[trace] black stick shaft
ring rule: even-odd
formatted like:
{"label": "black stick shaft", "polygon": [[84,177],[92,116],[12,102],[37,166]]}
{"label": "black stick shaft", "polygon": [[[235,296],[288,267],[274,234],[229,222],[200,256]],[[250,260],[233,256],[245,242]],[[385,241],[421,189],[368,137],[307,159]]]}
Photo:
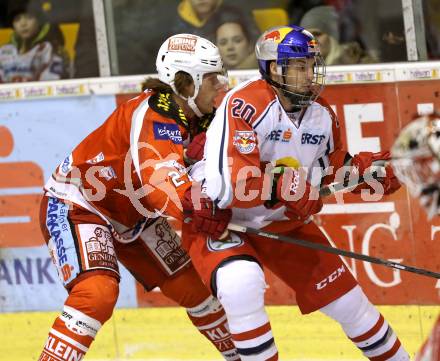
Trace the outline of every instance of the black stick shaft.
{"label": "black stick shaft", "polygon": [[245,227],[230,223],[228,227],[229,230],[243,233],[248,233],[277,240],[288,243],[297,245],[330,253],[344,256],[368,262],[382,265],[388,267],[393,268],[426,276],[438,279],[440,279],[440,273],[403,264],[398,263],[383,259],[369,256],[345,250],[340,249],[330,246],[316,243],[272,233],[249,227]]}

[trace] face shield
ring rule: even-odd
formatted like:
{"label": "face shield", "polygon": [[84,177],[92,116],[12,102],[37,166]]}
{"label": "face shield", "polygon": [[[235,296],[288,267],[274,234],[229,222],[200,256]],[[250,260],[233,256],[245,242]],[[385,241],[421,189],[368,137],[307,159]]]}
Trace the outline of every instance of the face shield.
{"label": "face shield", "polygon": [[324,88],[325,80],[325,64],[322,56],[319,54],[309,58],[291,58],[287,57],[279,59],[276,64],[276,73],[272,74],[272,78],[279,84],[282,92],[291,102],[294,107],[306,107],[316,100]]}
{"label": "face shield", "polygon": [[319,46],[316,40],[311,33],[301,27],[293,26],[282,26],[269,29],[261,35],[256,44],[256,55],[259,66],[259,70],[263,78],[270,84],[279,89],[282,95],[288,98],[293,108],[301,108],[306,107],[312,103],[319,95],[323,90],[325,78],[325,63],[323,58],[320,53]]}

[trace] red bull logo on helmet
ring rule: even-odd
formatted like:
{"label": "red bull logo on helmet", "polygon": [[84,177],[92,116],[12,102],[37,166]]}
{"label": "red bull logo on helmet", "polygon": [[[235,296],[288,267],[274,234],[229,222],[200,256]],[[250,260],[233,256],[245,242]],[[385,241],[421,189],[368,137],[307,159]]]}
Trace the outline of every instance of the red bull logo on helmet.
{"label": "red bull logo on helmet", "polygon": [[264,40],[271,40],[275,42],[275,43],[279,43],[284,39],[286,35],[292,31],[293,29],[289,27],[282,27],[275,30],[269,32],[264,36]]}
{"label": "red bull logo on helmet", "polygon": [[275,31],[269,32],[269,33],[265,35],[264,39],[267,40],[269,40],[270,39],[275,41],[280,39],[280,32],[277,30],[273,30]]}

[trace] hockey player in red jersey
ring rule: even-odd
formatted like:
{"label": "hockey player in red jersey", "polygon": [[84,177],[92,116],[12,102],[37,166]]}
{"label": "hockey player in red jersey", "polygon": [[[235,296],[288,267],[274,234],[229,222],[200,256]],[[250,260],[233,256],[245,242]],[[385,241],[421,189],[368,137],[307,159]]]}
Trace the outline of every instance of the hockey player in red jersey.
{"label": "hockey player in red jersey", "polygon": [[[323,182],[332,182],[339,168],[348,164],[353,174],[364,174],[374,161],[388,159],[389,152],[376,153],[364,152],[352,156],[342,148],[337,118],[331,108],[319,95],[323,87],[325,68],[317,43],[312,35],[301,27],[275,27],[262,34],[256,45],[256,54],[262,78],[246,81],[227,93],[208,130],[205,148],[205,161],[196,164],[191,174],[197,180],[203,180],[205,193],[222,209],[232,209],[234,223],[329,245],[327,238],[309,217],[321,211],[322,203],[316,188]],[[278,360],[278,353],[264,305],[265,281],[263,267],[267,267],[295,291],[298,305],[303,314],[319,310],[339,322],[347,336],[369,360],[410,360],[408,355],[391,327],[380,313],[370,302],[340,257],[330,254],[249,234],[232,233],[220,239],[190,235],[194,228],[189,224],[184,227],[183,241],[190,246],[190,253],[195,265],[226,311],[233,340],[242,360]],[[366,189],[381,189],[386,195],[395,192],[400,186],[389,165],[384,176],[377,181],[355,187],[354,193]],[[275,180],[266,182],[268,175],[274,175]]]}
{"label": "hockey player in red jersey", "polygon": [[[440,113],[434,113],[417,117],[401,131],[394,144],[391,150],[392,160],[391,162],[396,175],[402,184],[406,185],[412,196],[418,198],[422,207],[425,209],[429,219],[439,215],[440,211]],[[440,316],[436,322],[429,337],[416,355],[415,361],[440,361]]]}
{"label": "hockey player in red jersey", "polygon": [[41,207],[41,226],[52,258],[62,282],[69,293],[62,312],[55,320],[39,360],[77,360],[82,359],[102,325],[111,317],[118,295],[119,272],[118,261],[122,263],[147,290],[159,287],[165,295],[187,309],[188,316],[201,333],[218,349],[226,360],[240,360],[230,336],[224,311],[197,274],[187,253],[181,248],[180,239],[165,217],[183,220],[183,210],[190,215],[201,231],[218,237],[224,230],[230,218],[230,211],[219,211],[212,215],[212,202],[204,199],[203,208],[193,209],[189,190],[192,184],[186,172],[183,156],[184,148],[199,129],[205,126],[214,112],[214,99],[225,84],[222,61],[216,46],[205,39],[188,34],[178,34],[167,39],[160,48],[156,61],[159,78],[147,80],[147,90],[118,107],[102,125],[83,140],[56,170],[45,186],[45,193]]}

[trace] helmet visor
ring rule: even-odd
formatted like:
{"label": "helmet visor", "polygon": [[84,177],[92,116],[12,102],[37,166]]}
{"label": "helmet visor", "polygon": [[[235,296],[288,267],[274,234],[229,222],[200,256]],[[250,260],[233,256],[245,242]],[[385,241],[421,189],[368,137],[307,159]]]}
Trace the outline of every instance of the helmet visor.
{"label": "helmet visor", "polygon": [[295,96],[298,99],[299,105],[304,106],[308,105],[316,99],[322,91],[325,83],[325,64],[323,58],[319,54],[312,57],[292,58],[282,58],[277,61],[277,71],[276,80],[282,87],[285,92]]}

